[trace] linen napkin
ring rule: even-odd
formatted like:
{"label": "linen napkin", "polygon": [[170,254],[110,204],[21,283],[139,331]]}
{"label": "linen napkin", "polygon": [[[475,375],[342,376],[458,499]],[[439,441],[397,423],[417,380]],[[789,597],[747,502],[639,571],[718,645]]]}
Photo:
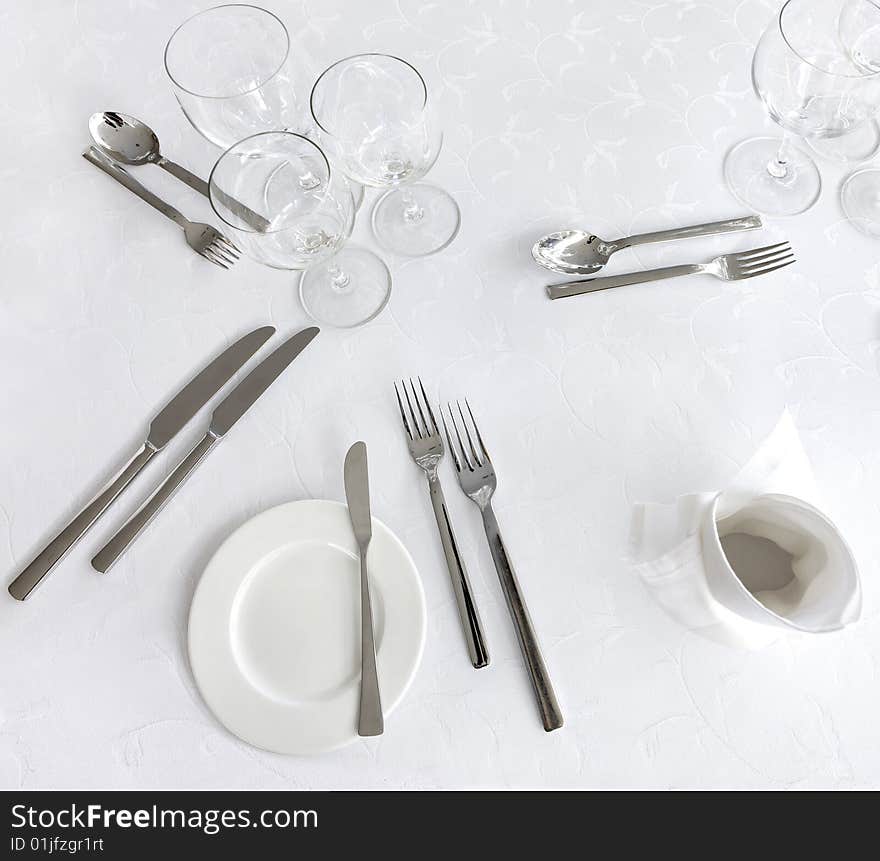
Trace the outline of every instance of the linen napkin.
{"label": "linen napkin", "polygon": [[724,490],[688,494],[669,504],[646,503],[635,506],[630,547],[636,571],[654,598],[681,623],[712,638],[736,645],[757,648],[777,638],[781,630],[816,633],[838,629],[857,620],[862,602],[857,564],[838,527],[822,512],[813,473],[791,416],[786,410],[776,427]]}

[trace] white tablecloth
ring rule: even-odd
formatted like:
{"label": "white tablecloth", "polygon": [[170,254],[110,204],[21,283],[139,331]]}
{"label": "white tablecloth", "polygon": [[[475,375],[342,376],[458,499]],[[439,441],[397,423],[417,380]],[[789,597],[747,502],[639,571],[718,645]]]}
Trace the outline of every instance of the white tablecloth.
{"label": "white tablecloth", "polygon": [[[162,471],[204,431],[196,421],[26,604],[0,599],[0,786],[5,787],[755,787],[866,786],[880,783],[877,585],[880,409],[877,353],[880,293],[879,247],[844,222],[836,194],[845,169],[823,163],[824,195],[807,215],[770,222],[764,234],[659,246],[618,255],[614,272],[789,238],[797,250],[798,266],[739,285],[697,277],[550,303],[528,247],[545,230],[583,224],[605,237],[741,214],[722,182],[722,156],[735,140],[773,128],[749,86],[752,47],[777,4],[768,0],[529,2],[280,0],[271,4],[319,67],[350,53],[373,50],[403,54],[424,71],[445,122],[445,145],[431,178],[454,193],[463,211],[462,233],[449,249],[428,259],[392,260],[393,294],[388,308],[373,324],[348,332],[324,330],[305,373],[295,368],[259,402],[110,575],[96,575],[87,562]],[[162,49],[173,26],[205,3],[57,2],[9,5],[0,32],[3,69],[0,345],[0,570],[10,579],[144,434],[150,417],[183,380],[232,339],[264,322],[288,333],[306,323],[291,275],[245,261],[223,274],[189,251],[175,228],[80,157],[94,110],[121,109],[152,124],[167,154],[207,175],[214,150],[186,123],[163,76]],[[342,497],[343,453],[359,437],[370,446],[374,512],[403,538],[419,567],[428,602],[428,642],[418,677],[381,738],[312,759],[284,758],[240,744],[215,721],[196,691],[185,654],[186,616],[195,582],[223,537],[252,515],[283,500]],[[759,653],[732,650],[684,629],[651,601],[627,560],[631,504],[724,485],[787,406],[795,416],[829,511],[845,531],[863,571],[866,612],[861,623],[838,634],[780,641]],[[459,494],[448,462],[442,476],[494,652],[492,668],[475,673],[468,664],[425,487],[404,446],[390,382],[418,372],[433,395],[470,397],[500,474],[497,508],[568,722],[561,732],[543,733],[474,506]],[[208,203],[158,169],[145,166],[136,174],[199,220],[212,220]],[[355,236],[372,245],[363,214]]]}

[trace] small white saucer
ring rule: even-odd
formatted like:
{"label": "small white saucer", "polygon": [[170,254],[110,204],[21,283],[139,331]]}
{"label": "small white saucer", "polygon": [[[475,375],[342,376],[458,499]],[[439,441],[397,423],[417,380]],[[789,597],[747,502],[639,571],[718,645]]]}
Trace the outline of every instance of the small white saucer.
{"label": "small white saucer", "polygon": [[[196,589],[189,617],[189,656],[196,683],[209,708],[226,728],[249,744],[282,754],[311,754],[331,750],[356,740],[360,676],[360,598],[358,553],[345,504],[330,501],[308,500],[284,504],[257,515],[231,535],[211,559]],[[402,699],[420,663],[425,638],[426,616],[424,594],[414,563],[401,541],[375,517],[368,557],[381,697],[386,718]]]}

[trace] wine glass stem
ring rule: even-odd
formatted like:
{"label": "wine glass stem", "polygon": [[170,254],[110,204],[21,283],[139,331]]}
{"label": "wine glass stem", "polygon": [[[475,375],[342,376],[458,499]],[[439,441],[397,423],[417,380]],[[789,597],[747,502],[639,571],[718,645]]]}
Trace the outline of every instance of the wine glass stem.
{"label": "wine glass stem", "polygon": [[419,222],[424,217],[425,211],[419,204],[414,194],[408,188],[402,187],[401,193],[404,205],[403,214],[404,219],[407,223],[412,224]]}
{"label": "wine glass stem", "polygon": [[329,264],[327,270],[331,278],[331,283],[334,289],[341,290],[347,287],[350,282],[350,276],[339,266],[335,264]]}
{"label": "wine glass stem", "polygon": [[785,132],[782,138],[775,158],[768,162],[767,169],[771,176],[777,179],[783,179],[788,176],[791,144],[791,137],[789,133]]}

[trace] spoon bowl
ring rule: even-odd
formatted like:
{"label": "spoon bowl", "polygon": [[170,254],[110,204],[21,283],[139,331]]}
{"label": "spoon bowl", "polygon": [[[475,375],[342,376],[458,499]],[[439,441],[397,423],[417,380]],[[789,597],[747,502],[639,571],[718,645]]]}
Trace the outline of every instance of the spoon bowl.
{"label": "spoon bowl", "polygon": [[[134,166],[146,164],[155,164],[204,196],[209,197],[208,183],[190,171],[161,154],[158,137],[149,126],[134,117],[115,111],[104,111],[91,115],[89,122],[89,128],[98,150],[117,163]],[[265,219],[247,209],[248,221],[257,225],[266,225]]]}
{"label": "spoon bowl", "polygon": [[158,139],[153,130],[139,120],[118,112],[106,111],[93,114],[89,121],[89,130],[96,144],[108,155],[118,162],[129,165],[138,165],[160,161],[161,157]]}
{"label": "spoon bowl", "polygon": [[609,242],[582,230],[571,229],[552,233],[538,240],[532,248],[532,255],[536,262],[548,269],[563,274],[589,275],[599,271],[607,262],[611,254],[620,247],[617,243]]}

